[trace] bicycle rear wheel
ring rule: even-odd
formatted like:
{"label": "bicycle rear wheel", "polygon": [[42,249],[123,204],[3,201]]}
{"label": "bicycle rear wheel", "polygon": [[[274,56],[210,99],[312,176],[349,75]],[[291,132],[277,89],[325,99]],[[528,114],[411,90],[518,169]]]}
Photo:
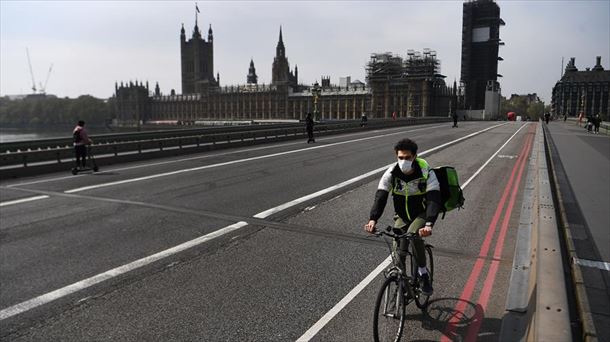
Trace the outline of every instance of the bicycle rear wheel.
{"label": "bicycle rear wheel", "polygon": [[[430,296],[425,295],[421,293],[420,289],[422,285],[420,282],[421,281],[418,275],[417,266],[415,262],[413,255],[411,258],[412,271],[414,276],[417,275],[417,287],[416,291],[415,302],[418,308],[422,309],[422,310],[426,308],[429,302]],[[430,282],[433,286],[434,272],[434,264],[433,259],[432,248],[428,245],[425,246],[426,256],[426,263],[428,271]]]}
{"label": "bicycle rear wheel", "polygon": [[373,325],[374,337],[374,342],[388,342],[392,341],[395,342],[400,340],[403,330],[405,319],[405,305],[403,284],[396,275],[391,275],[385,281],[378,294],[375,305]]}

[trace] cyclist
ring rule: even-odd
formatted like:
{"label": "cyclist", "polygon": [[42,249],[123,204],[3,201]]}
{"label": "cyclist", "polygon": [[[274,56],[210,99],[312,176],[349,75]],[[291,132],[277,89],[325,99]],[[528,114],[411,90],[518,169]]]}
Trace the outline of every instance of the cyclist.
{"label": "cyclist", "polygon": [[[369,233],[375,233],[377,220],[382,216],[390,192],[392,192],[395,212],[394,221],[394,228],[405,233],[405,229],[410,233],[425,237],[432,234],[432,229],[441,208],[441,196],[439,183],[435,174],[424,159],[417,157],[417,144],[409,139],[402,139],[394,147],[398,162],[387,169],[380,180],[373,205],[370,214],[370,219],[364,228]],[[423,240],[412,240],[413,251],[423,285],[421,289],[424,295],[431,295],[433,291],[426,266],[425,246]],[[403,265],[407,256],[408,240],[403,239],[397,247],[398,254]]]}

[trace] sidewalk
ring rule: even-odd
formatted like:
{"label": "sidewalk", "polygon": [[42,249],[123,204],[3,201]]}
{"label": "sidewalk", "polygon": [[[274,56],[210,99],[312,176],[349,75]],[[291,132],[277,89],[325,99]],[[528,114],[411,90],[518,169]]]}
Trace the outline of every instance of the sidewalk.
{"label": "sidewalk", "polygon": [[599,135],[591,134],[573,122],[554,121],[545,126],[550,134],[553,160],[559,188],[563,202],[568,227],[575,253],[574,263],[578,265],[581,272],[591,317],[595,326],[596,334],[599,341],[610,341],[610,171],[610,138],[600,131]]}

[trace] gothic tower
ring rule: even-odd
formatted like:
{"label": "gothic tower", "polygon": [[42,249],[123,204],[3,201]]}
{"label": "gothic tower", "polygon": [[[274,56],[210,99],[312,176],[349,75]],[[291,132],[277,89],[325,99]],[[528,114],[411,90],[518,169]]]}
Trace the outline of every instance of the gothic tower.
{"label": "gothic tower", "polygon": [[208,32],[208,42],[203,38],[199,29],[197,19],[197,12],[196,14],[196,20],[191,39],[187,41],[185,33],[184,25],[182,25],[180,37],[181,63],[182,91],[183,94],[201,93],[206,91],[207,88],[217,86],[217,82],[214,77],[213,52],[213,35],[211,23]]}
{"label": "gothic tower", "polygon": [[282,32],[282,28],[280,27],[279,39],[278,43],[276,47],[276,55],[273,62],[272,67],[272,84],[277,85],[291,85],[296,86],[297,82],[295,75],[290,71],[289,63],[286,57],[285,48],[283,41]]}
{"label": "gothic tower", "polygon": [[251,60],[249,70],[249,72],[247,76],[247,84],[257,84],[257,79],[258,79],[252,58]]}

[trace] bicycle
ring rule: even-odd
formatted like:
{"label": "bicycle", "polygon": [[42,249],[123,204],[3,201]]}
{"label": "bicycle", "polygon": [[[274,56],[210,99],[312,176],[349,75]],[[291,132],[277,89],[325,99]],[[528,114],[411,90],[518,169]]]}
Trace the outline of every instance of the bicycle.
{"label": "bicycle", "polygon": [[[417,307],[424,311],[428,304],[430,296],[422,294],[421,290],[417,264],[408,244],[406,259],[410,260],[410,272],[406,273],[406,260],[404,264],[400,262],[397,250],[390,245],[388,239],[384,239],[388,245],[392,259],[392,265],[384,271],[385,280],[380,290],[375,303],[373,326],[375,342],[386,341],[399,341],[402,335],[405,321],[405,309],[407,305],[414,301]],[[387,236],[392,238],[397,247],[401,239],[412,240],[423,240],[420,236],[408,233],[400,234],[393,233],[393,227],[389,226],[385,230],[375,233],[376,237]],[[430,282],[433,282],[434,267],[432,250],[433,246],[429,244],[425,244],[428,271]]]}

